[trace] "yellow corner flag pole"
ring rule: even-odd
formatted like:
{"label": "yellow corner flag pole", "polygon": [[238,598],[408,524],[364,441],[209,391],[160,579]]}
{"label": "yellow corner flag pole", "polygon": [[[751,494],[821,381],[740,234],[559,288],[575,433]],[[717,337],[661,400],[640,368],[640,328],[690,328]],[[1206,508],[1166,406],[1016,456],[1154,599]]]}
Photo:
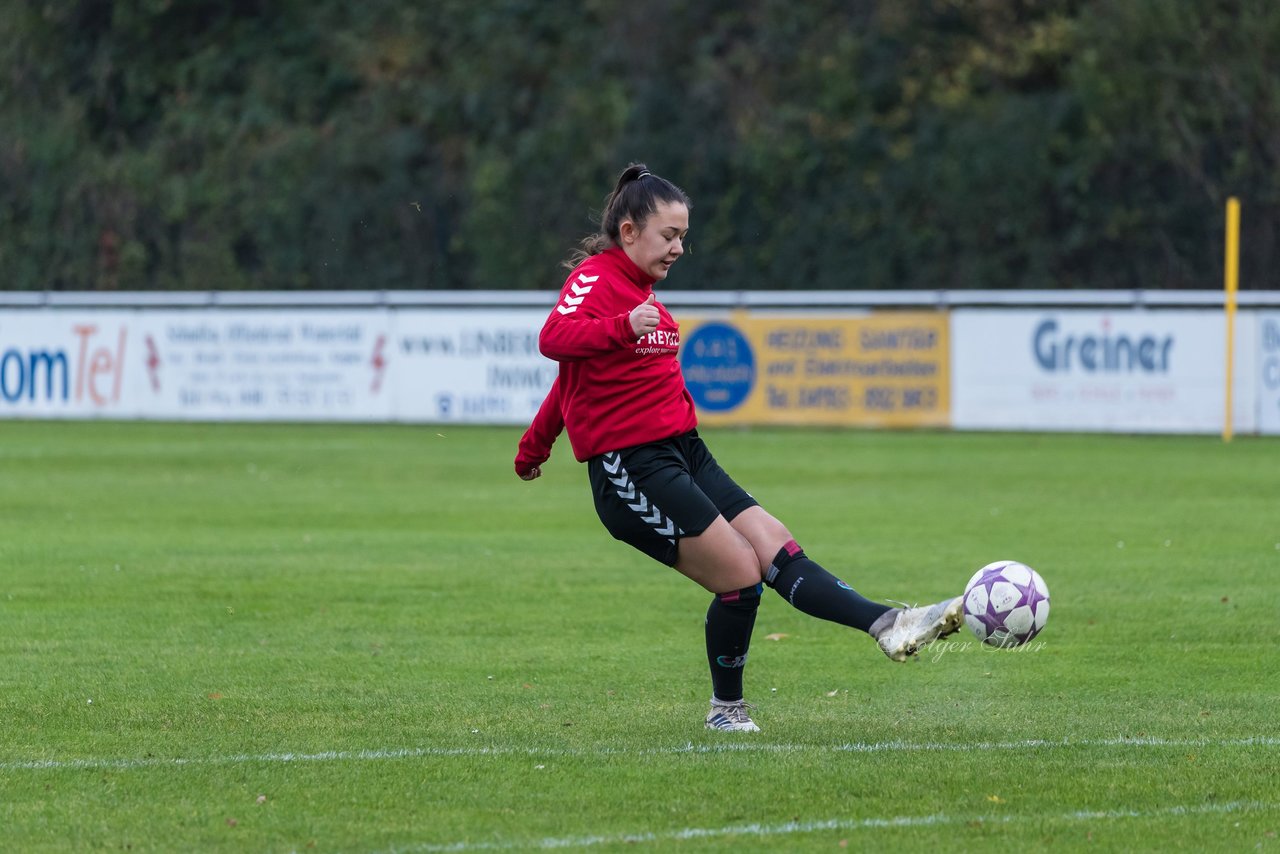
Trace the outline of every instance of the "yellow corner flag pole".
{"label": "yellow corner flag pole", "polygon": [[1230,442],[1233,434],[1234,332],[1238,285],[1240,206],[1239,201],[1235,196],[1227,199],[1226,218],[1225,285],[1226,342],[1225,410],[1222,435],[1223,442]]}

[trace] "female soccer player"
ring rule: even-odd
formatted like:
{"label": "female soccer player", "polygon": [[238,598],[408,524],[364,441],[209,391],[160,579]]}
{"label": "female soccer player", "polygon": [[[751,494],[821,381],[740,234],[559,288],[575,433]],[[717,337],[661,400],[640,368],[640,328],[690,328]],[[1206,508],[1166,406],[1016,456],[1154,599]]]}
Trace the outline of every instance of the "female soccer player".
{"label": "female soccer player", "polygon": [[652,290],[684,252],[691,204],[683,189],[634,162],[623,171],[605,203],[599,232],[584,239],[566,265],[572,269],[540,334],[540,352],[559,363],[559,374],[531,425],[520,440],[514,470],[524,480],[537,479],[559,433],[566,429],[576,460],[586,462],[597,513],[609,533],[676,570],[714,594],[704,625],[713,691],[706,727],[731,731],[758,731],[743,696],[743,672],[763,585],[770,586],[801,612],[868,632],[892,661],[904,661],[928,643],[957,631],[963,615],[960,597],[926,607],[898,609],[867,600],[808,557],[785,527],[724,472],[698,434],[696,413],[678,362],[679,327]]}

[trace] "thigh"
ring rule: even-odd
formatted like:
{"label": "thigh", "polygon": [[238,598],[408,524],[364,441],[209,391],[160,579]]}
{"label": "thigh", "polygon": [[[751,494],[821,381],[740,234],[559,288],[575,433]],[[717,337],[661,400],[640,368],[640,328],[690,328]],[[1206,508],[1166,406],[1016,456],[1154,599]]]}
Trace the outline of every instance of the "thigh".
{"label": "thigh", "polygon": [[718,516],[699,536],[684,538],[679,541],[678,558],[674,568],[712,593],[726,593],[759,584],[764,576],[751,543],[722,517]]}

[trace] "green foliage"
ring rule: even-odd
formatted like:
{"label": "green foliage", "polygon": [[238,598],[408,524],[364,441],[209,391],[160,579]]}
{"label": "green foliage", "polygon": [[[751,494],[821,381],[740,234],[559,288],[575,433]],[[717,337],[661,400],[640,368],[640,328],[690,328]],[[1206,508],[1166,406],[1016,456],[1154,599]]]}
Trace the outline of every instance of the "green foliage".
{"label": "green foliage", "polygon": [[1243,199],[1241,280],[1256,287],[1274,287],[1280,228],[1280,5],[1262,0],[1203,3],[1196,0],[1116,0],[1098,5],[1095,15],[1082,19],[1081,54],[1072,67],[1072,87],[1079,97],[1087,132],[1080,154],[1089,191],[1113,200],[1111,207],[1082,210],[1090,231],[1098,236],[1099,257],[1119,268],[1144,260],[1154,275],[1175,281],[1213,282],[1221,276],[1211,262],[1222,259],[1223,235],[1221,211],[1229,195]]}
{"label": "green foliage", "polygon": [[903,0],[861,3],[753,1],[727,5],[658,0],[639,6],[611,0],[347,2],[14,0],[0,21],[0,287],[19,289],[557,288],[557,263],[594,224],[590,218],[625,163],[640,159],[686,188],[695,200],[691,252],[671,282],[680,288],[1214,287],[1220,279],[1223,201],[1232,194],[1244,200],[1244,286],[1269,287],[1280,207],[1280,8],[1268,0]]}

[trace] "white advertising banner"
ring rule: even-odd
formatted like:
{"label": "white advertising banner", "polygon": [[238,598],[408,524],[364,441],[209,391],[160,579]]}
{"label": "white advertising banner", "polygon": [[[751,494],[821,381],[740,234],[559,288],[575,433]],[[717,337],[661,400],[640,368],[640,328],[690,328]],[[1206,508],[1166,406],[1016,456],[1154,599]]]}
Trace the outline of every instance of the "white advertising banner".
{"label": "white advertising banner", "polygon": [[1263,312],[1258,315],[1257,349],[1258,431],[1265,434],[1280,434],[1280,312]]}
{"label": "white advertising banner", "polygon": [[557,374],[557,364],[538,353],[538,336],[547,312],[542,310],[422,310],[401,310],[395,316],[390,374],[395,388],[398,419],[409,421],[528,424],[533,418]]}
{"label": "white advertising banner", "polygon": [[30,311],[0,312],[0,417],[56,418],[135,417],[139,412],[133,394],[137,376],[130,366],[139,364],[137,335],[131,324],[135,316],[132,311],[56,312]]}
{"label": "white advertising banner", "polygon": [[[952,426],[961,429],[1027,429],[1156,432],[1216,432],[1222,429],[1225,410],[1225,322],[1222,310],[1152,311],[1138,309],[1114,311],[1090,310],[955,310],[952,314]],[[1255,360],[1237,357],[1235,415],[1235,430],[1256,430]],[[1237,355],[1253,353],[1254,326],[1242,318],[1237,324]]]}
{"label": "white advertising banner", "polygon": [[389,316],[384,309],[342,310],[295,310],[173,311],[138,313],[136,358],[142,377],[138,394],[139,407],[147,417],[210,420],[390,420],[393,414],[391,393],[387,387]]}

